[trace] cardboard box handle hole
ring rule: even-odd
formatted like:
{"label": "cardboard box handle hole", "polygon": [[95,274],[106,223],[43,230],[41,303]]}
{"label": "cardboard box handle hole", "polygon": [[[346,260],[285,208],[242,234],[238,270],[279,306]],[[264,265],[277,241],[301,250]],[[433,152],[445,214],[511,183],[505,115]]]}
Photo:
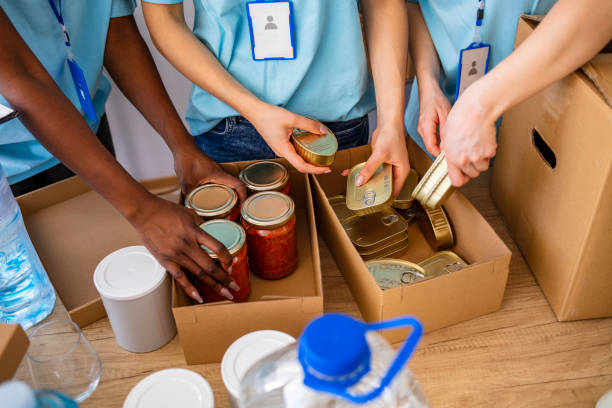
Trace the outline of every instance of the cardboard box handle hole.
{"label": "cardboard box handle hole", "polygon": [[556,167],[556,155],[537,130],[534,128],[532,131],[532,141],[534,146],[543,160],[547,163],[547,165],[553,169]]}

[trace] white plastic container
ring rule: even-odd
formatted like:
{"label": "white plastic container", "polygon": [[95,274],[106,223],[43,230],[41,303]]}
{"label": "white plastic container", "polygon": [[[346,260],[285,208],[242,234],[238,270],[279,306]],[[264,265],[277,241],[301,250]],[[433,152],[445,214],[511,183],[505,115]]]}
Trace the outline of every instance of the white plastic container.
{"label": "white plastic container", "polygon": [[223,381],[229,395],[230,403],[233,408],[239,408],[239,403],[240,383],[244,375],[250,367],[259,360],[284,347],[295,342],[295,338],[283,332],[271,330],[262,330],[249,333],[241,337],[229,346],[224,355],[221,364],[221,372]]}
{"label": "white plastic container", "polygon": [[190,370],[177,368],[173,368],[159,371],[148,376],[142,380],[131,390],[123,404],[123,408],[167,408],[171,407],[184,408],[214,408],[214,396],[211,388],[207,381],[200,375]]}
{"label": "white plastic container", "polygon": [[157,349],[168,343],[176,335],[176,328],[171,309],[171,280],[164,269],[144,246],[133,246],[120,249],[106,256],[97,266],[94,273],[94,282],[103,302],[117,342],[120,347],[132,352],[149,352]]}

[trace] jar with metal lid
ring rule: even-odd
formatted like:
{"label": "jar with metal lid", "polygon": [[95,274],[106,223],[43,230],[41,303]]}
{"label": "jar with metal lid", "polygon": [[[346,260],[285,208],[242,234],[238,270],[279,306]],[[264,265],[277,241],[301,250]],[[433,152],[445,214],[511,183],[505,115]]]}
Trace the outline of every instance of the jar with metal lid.
{"label": "jar with metal lid", "polygon": [[221,184],[206,184],[196,187],[192,192],[188,194],[185,200],[185,206],[196,211],[197,214],[205,220],[218,219],[227,219],[233,221],[237,221],[240,215],[240,211],[238,203],[238,194],[231,188]]}
{"label": "jar with metal lid", "polygon": [[[251,290],[249,275],[249,267],[247,253],[246,235],[244,229],[238,224],[232,221],[222,219],[220,220],[213,220],[203,223],[200,227],[206,232],[225,246],[232,256],[232,270],[230,276],[240,289],[236,291],[229,289],[235,302],[243,302],[247,300]],[[198,280],[196,285],[199,292],[206,303],[228,300],[216,292],[202,281]],[[204,245],[202,247],[212,259],[218,260],[217,255],[211,250]]]}
{"label": "jar with metal lid", "polygon": [[246,199],[241,208],[242,224],[245,230],[248,249],[249,262],[253,273],[264,279],[279,279],[288,276],[297,268],[298,261],[296,229],[295,204],[289,196],[279,192],[265,192],[256,194]]}
{"label": "jar with metal lid", "polygon": [[243,168],[239,174],[239,178],[246,186],[249,194],[253,194],[266,191],[279,191],[289,196],[290,190],[289,174],[285,166],[277,162],[265,160],[253,163]]}

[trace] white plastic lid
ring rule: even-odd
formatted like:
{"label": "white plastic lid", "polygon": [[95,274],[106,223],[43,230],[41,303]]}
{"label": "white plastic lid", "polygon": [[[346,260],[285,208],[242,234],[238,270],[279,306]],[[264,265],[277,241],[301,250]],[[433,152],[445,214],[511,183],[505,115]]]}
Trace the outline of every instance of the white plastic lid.
{"label": "white plastic lid", "polygon": [[157,261],[144,246],[130,246],[115,251],[106,256],[97,266],[94,273],[94,283],[101,296],[113,300],[132,300],[146,295],[158,287],[166,277],[166,271]]}
{"label": "white plastic lid", "polygon": [[171,407],[210,408],[214,408],[214,398],[212,390],[207,381],[200,375],[190,370],[184,369],[175,368],[159,371],[148,376],[139,382],[129,393],[123,405],[123,408],[166,408]]}
{"label": "white plastic lid", "polygon": [[246,373],[256,362],[270,354],[296,341],[293,337],[283,332],[272,330],[264,330],[260,331],[255,331],[241,337],[229,346],[224,355],[221,364],[222,379],[229,393],[237,399],[240,393],[240,383],[243,377]]}

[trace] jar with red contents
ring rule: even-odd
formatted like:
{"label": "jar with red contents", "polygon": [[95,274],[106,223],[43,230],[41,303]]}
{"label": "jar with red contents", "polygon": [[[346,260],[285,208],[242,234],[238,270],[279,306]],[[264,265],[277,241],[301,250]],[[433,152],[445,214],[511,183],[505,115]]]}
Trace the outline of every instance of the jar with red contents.
{"label": "jar with red contents", "polygon": [[249,261],[252,272],[263,279],[279,279],[288,276],[297,268],[298,258],[296,235],[296,227],[295,206],[293,200],[288,196],[279,192],[263,192],[252,195],[244,202],[241,209],[242,223],[246,233]]}
{"label": "jar with red contents", "polygon": [[[221,219],[223,220],[213,220],[203,223],[200,227],[206,232],[225,246],[233,257],[232,262],[232,271],[230,276],[240,288],[237,292],[228,288],[233,296],[233,302],[243,302],[247,300],[251,290],[249,275],[249,267],[247,253],[246,235],[244,229],[238,224],[232,221]],[[198,279],[196,283],[197,288],[205,303],[221,301],[227,299],[217,293],[210,287]],[[218,260],[217,254],[202,244],[203,248],[211,258]]]}
{"label": "jar with red contents", "polygon": [[246,185],[249,194],[253,194],[266,191],[278,191],[283,193],[289,195],[290,189],[289,174],[285,166],[277,162],[271,161],[258,161],[247,166],[240,171],[239,176],[240,180]]}
{"label": "jar with red contents", "polygon": [[231,188],[221,184],[204,184],[194,189],[185,199],[185,206],[196,211],[200,217],[205,220],[218,219],[226,219],[237,222],[240,215],[240,209],[238,203],[238,194]]}

